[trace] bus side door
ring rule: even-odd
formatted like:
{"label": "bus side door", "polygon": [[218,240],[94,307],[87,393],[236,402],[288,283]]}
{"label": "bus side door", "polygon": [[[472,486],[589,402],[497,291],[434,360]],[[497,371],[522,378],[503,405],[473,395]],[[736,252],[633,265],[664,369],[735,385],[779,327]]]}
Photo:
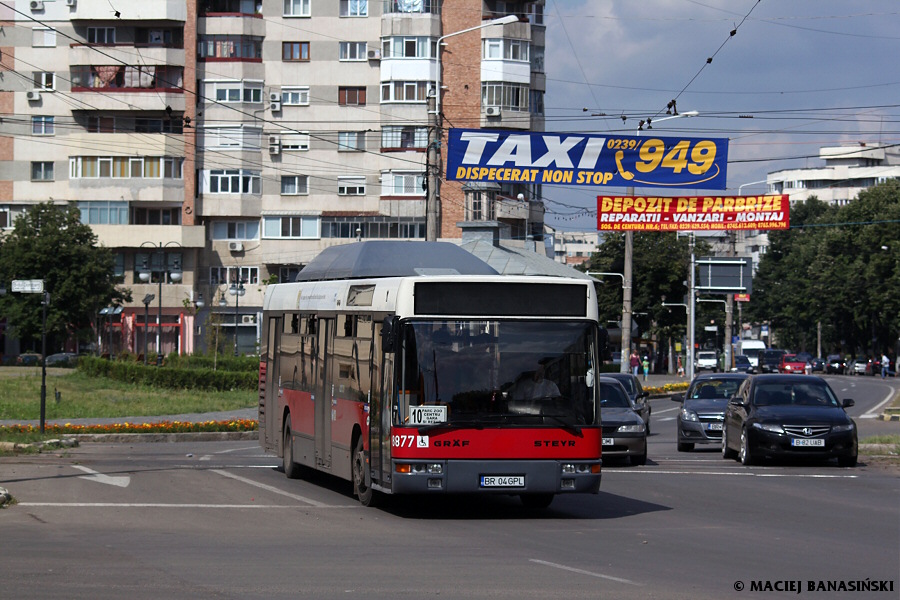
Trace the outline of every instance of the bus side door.
{"label": "bus side door", "polygon": [[315,422],[316,442],[316,466],[321,469],[330,470],[332,461],[332,421],[334,417],[336,401],[333,388],[333,380],[331,374],[331,350],[333,342],[334,328],[334,319],[328,318],[318,318],[317,368],[319,375],[320,386],[318,390],[315,404],[316,416]]}

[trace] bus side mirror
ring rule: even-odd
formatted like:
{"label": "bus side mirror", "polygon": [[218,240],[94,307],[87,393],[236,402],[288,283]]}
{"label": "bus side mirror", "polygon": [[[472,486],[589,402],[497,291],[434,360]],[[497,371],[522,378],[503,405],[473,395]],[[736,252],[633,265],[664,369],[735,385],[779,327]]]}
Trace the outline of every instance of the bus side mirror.
{"label": "bus side mirror", "polygon": [[388,316],[384,318],[381,331],[382,351],[386,353],[394,351],[394,340],[396,336],[395,325],[396,317]]}

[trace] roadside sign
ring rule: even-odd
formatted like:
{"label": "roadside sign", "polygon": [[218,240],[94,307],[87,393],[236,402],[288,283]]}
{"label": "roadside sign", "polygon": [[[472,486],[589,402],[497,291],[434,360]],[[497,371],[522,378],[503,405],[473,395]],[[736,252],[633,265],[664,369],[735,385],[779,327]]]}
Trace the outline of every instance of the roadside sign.
{"label": "roadside sign", "polygon": [[750,300],[750,294],[735,294],[734,297],[734,301],[739,302],[749,302]]}
{"label": "roadside sign", "polygon": [[712,332],[716,332],[717,330],[717,326],[713,326],[715,325],[711,326],[705,326],[704,329],[705,331]]}
{"label": "roadside sign", "polygon": [[12,280],[12,292],[27,293],[44,293],[44,281],[39,279],[35,280]]}

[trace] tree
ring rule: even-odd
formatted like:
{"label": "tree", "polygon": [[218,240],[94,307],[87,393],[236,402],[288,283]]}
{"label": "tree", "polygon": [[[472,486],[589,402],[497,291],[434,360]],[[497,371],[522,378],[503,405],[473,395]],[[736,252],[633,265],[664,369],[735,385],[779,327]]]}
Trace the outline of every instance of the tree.
{"label": "tree", "polygon": [[[80,223],[80,211],[72,204],[62,206],[42,202],[31,207],[16,220],[12,232],[0,240],[0,280],[8,284],[13,279],[43,279],[45,291],[50,294],[50,303],[47,309],[46,331],[49,349],[61,349],[67,339],[91,340],[91,325],[100,308],[132,300],[130,290],[117,288],[117,280],[114,274],[114,256],[108,248],[97,246],[97,239],[90,226]],[[42,331],[41,294],[10,294],[0,297],[0,312],[6,316],[13,334],[24,342],[40,342]]]}

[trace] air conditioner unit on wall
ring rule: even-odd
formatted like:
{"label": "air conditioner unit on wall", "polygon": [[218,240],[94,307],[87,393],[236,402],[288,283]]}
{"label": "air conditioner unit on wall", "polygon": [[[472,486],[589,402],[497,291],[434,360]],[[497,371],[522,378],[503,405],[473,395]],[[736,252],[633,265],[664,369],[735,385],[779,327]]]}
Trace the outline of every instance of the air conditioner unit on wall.
{"label": "air conditioner unit on wall", "polygon": [[486,106],[485,109],[485,115],[488,117],[497,117],[501,116],[501,110],[499,106]]}
{"label": "air conditioner unit on wall", "polygon": [[274,100],[270,101],[270,110],[273,112],[280,112],[281,110],[281,101],[280,99],[278,100]]}
{"label": "air conditioner unit on wall", "polygon": [[41,101],[41,92],[37,90],[31,90],[26,92],[26,97],[28,101]]}
{"label": "air conditioner unit on wall", "polygon": [[228,247],[230,252],[242,252],[244,249],[243,243],[239,242],[229,242]]}
{"label": "air conditioner unit on wall", "polygon": [[76,5],[76,1],[78,0],[66,0],[66,5],[70,7],[75,7]]}
{"label": "air conditioner unit on wall", "polygon": [[279,92],[270,92],[269,96],[270,102],[280,102],[281,98],[281,96]]}
{"label": "air conditioner unit on wall", "polygon": [[30,5],[30,9],[33,11],[43,11],[44,9],[44,4],[42,0],[31,0]]}
{"label": "air conditioner unit on wall", "polygon": [[369,49],[367,52],[367,56],[368,60],[381,60],[381,49]]}
{"label": "air conditioner unit on wall", "polygon": [[245,324],[251,324],[256,323],[256,315],[252,314],[245,314],[247,315],[242,315],[242,323]]}
{"label": "air conditioner unit on wall", "polygon": [[268,151],[270,155],[275,155],[280,154],[281,150],[281,148],[280,143],[276,143],[274,144],[270,144],[268,147]]}

